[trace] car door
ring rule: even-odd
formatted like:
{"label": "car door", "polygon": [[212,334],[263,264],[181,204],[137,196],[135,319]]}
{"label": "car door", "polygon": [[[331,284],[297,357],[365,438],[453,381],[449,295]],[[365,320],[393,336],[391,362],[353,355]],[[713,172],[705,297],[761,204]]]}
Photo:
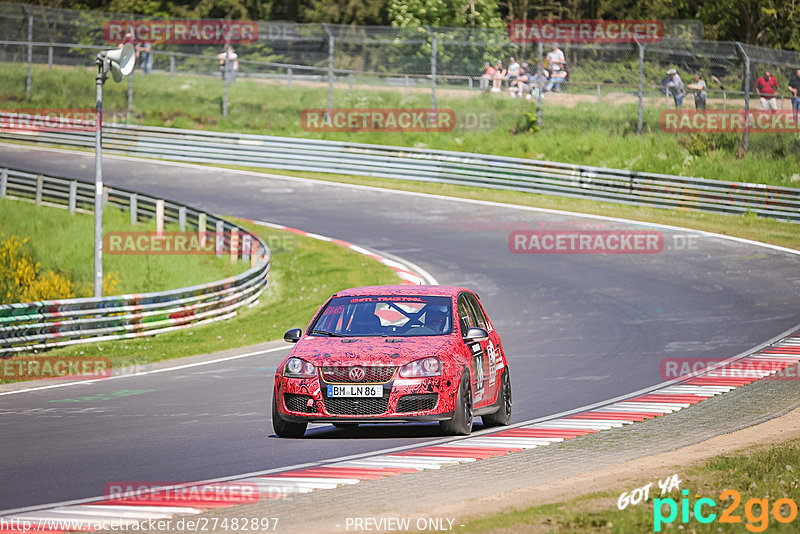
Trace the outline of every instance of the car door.
{"label": "car door", "polygon": [[[486,400],[491,398],[491,392],[487,391],[488,378],[487,345],[487,341],[475,341],[467,344],[472,357],[473,365],[473,405],[477,407],[486,404]],[[473,304],[475,297],[468,293],[463,293],[459,296],[458,303],[459,319],[461,326],[462,336],[466,334],[467,330],[472,327],[486,328],[486,322],[482,313],[477,314]]]}

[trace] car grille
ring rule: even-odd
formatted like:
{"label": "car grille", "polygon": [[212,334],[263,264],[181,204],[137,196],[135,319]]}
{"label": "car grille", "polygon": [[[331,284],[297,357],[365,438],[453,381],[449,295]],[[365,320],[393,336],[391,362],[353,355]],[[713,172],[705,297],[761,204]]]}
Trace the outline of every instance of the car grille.
{"label": "car grille", "polygon": [[317,410],[314,404],[310,406],[307,405],[309,399],[313,398],[307,395],[293,394],[287,394],[284,395],[285,408],[289,411],[307,413],[317,413]]}
{"label": "car grille", "polygon": [[399,413],[418,412],[431,410],[435,408],[439,394],[433,393],[431,394],[417,394],[405,395],[399,398],[396,411]]}
{"label": "car grille", "polygon": [[388,398],[324,398],[326,410],[331,414],[344,415],[377,415],[385,413],[388,408]]}
{"label": "car grille", "polygon": [[[322,379],[327,383],[385,383],[391,380],[394,375],[397,368],[396,366],[323,366],[321,369]],[[361,367],[364,371],[363,377],[358,376],[355,378],[351,377],[350,370],[355,367]]]}

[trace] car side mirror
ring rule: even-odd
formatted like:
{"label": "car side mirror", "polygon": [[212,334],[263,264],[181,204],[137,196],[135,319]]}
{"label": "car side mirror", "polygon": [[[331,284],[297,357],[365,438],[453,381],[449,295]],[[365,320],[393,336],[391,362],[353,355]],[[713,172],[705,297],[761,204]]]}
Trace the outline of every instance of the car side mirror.
{"label": "car side mirror", "polygon": [[284,341],[291,343],[297,343],[302,336],[302,330],[299,328],[295,328],[287,331],[284,335]]}
{"label": "car side mirror", "polygon": [[488,339],[488,333],[485,329],[477,327],[472,327],[468,329],[466,334],[463,338],[466,343],[469,343],[477,341],[482,341]]}

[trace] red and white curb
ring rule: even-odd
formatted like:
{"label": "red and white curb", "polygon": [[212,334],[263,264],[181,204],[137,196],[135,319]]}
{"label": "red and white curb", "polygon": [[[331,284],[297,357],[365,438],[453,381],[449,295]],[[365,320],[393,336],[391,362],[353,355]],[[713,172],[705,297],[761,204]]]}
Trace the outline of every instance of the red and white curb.
{"label": "red and white curb", "polygon": [[348,248],[353,251],[371,258],[391,268],[402,280],[402,284],[411,285],[437,285],[438,283],[434,277],[424,269],[413,263],[407,260],[395,257],[388,257],[385,253],[381,254],[368,250],[365,248],[346,241],[317,234],[279,224],[243,219],[254,224],[291,232],[307,237],[336,244]]}
{"label": "red and white curb", "polygon": [[[466,463],[547,445],[665,415],[693,405],[712,397],[783,371],[792,366],[800,366],[800,330],[768,346],[734,361],[742,370],[735,376],[721,376],[711,368],[642,394],[636,394],[610,404],[545,421],[518,424],[509,428],[456,440],[391,451],[380,455],[352,458],[228,481],[256,486],[260,499],[283,498],[291,495],[355,484],[359,482]],[[119,528],[146,520],[170,519],[189,514],[196,514],[237,503],[220,499],[167,497],[162,494],[154,498],[145,497],[132,504],[108,499],[61,506],[0,517],[0,534],[15,534],[23,532],[22,524],[27,521],[25,530],[54,534],[78,530],[96,530],[98,524],[113,523]],[[202,487],[204,482],[190,485]],[[800,379],[795,373],[791,379]]]}

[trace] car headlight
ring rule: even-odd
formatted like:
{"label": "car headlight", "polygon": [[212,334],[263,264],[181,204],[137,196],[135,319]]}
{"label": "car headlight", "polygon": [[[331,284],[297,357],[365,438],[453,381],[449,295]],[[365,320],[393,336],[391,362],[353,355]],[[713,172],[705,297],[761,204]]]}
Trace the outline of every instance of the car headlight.
{"label": "car headlight", "polygon": [[399,376],[406,378],[428,377],[441,375],[442,369],[441,361],[437,358],[433,357],[428,357],[410,362],[402,367],[399,372]]}
{"label": "car headlight", "polygon": [[284,376],[294,378],[312,378],[316,376],[316,369],[314,365],[302,359],[293,357],[288,360],[284,368]]}

